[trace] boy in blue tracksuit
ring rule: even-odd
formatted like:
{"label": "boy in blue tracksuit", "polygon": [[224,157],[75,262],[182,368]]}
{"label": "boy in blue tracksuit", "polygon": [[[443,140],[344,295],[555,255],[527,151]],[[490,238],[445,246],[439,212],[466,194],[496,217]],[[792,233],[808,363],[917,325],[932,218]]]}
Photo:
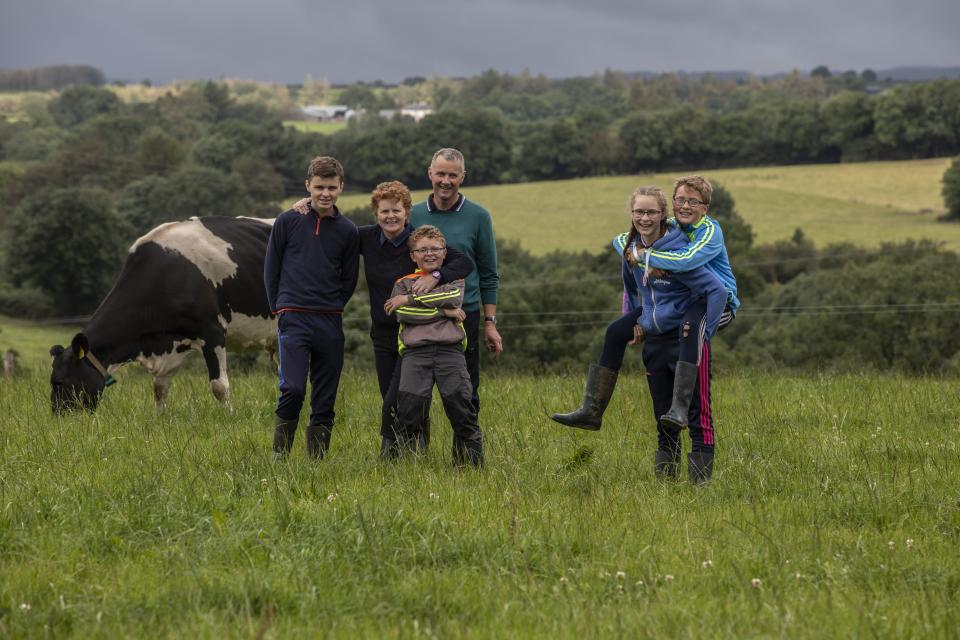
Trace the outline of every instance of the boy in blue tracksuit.
{"label": "boy in blue tracksuit", "polygon": [[716,276],[727,288],[727,303],[720,325],[721,330],[732,321],[740,305],[737,295],[737,285],[724,242],[722,229],[716,220],[707,216],[713,189],[709,181],[698,174],[679,178],[675,183],[673,196],[674,216],[673,222],[686,234],[690,241],[688,245],[673,249],[645,248],[637,255],[625,256],[632,265],[646,264],[655,269],[673,272],[684,272],[703,266]]}
{"label": "boy in blue tracksuit", "polygon": [[[601,427],[603,413],[613,392],[626,345],[642,336],[664,336],[664,344],[674,344],[673,364],[677,363],[678,358],[696,371],[706,344],[717,330],[728,296],[723,283],[706,268],[700,267],[685,272],[654,275],[648,270],[625,263],[622,268],[625,287],[629,295],[626,313],[608,327],[599,363],[590,368],[583,404],[572,413],[552,415],[554,420],[568,426],[596,430]],[[665,196],[658,187],[641,187],[634,192],[631,201],[632,230],[614,239],[614,247],[621,256],[638,256],[647,248],[662,251],[680,250],[689,242],[684,233],[676,228],[667,233]],[[664,440],[672,435],[672,443],[679,444],[676,428],[663,424],[658,428]],[[685,407],[681,401],[676,409],[668,405],[669,409],[685,416],[691,400],[688,396]],[[691,436],[701,436],[698,425],[696,435],[691,428]]]}
{"label": "boy in blue tracksuit", "polygon": [[305,184],[310,196],[310,209],[305,213],[292,209],[279,215],[275,220],[267,246],[264,268],[264,281],[271,311],[278,316],[279,387],[280,395],[277,406],[273,447],[276,456],[286,456],[291,448],[305,395],[308,372],[311,385],[311,414],[306,433],[307,455],[320,460],[329,447],[334,420],[334,405],[344,358],[344,336],[342,326],[342,313],[356,286],[359,269],[359,235],[356,226],[341,214],[335,204],[343,188],[343,167],[333,157],[316,157],[310,163]]}

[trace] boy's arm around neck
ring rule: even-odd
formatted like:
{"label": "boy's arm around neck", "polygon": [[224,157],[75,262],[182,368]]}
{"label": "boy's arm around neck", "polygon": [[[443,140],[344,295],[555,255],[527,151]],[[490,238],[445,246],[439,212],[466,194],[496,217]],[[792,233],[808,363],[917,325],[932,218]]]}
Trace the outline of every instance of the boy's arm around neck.
{"label": "boy's arm around neck", "polygon": [[651,249],[647,250],[650,257],[649,266],[672,272],[685,272],[704,265],[712,260],[723,251],[724,243],[722,231],[716,222],[708,218],[697,230],[694,240],[684,248],[667,251]]}

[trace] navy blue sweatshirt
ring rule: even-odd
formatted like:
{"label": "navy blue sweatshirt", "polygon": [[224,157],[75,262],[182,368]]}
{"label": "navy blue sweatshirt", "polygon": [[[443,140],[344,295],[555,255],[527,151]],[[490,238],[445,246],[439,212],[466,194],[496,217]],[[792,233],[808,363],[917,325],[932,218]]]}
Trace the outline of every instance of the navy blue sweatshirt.
{"label": "navy blue sweatshirt", "polygon": [[335,207],[333,215],[321,218],[312,208],[306,215],[293,210],[285,211],[276,218],[267,246],[264,267],[264,279],[270,310],[275,313],[285,310],[298,310],[320,312],[341,312],[352,295],[358,279],[359,263],[359,236],[357,227]]}
{"label": "navy blue sweatshirt", "polygon": [[[390,296],[396,280],[413,272],[417,267],[411,258],[407,242],[413,227],[408,224],[406,228],[398,237],[391,241],[384,236],[378,224],[359,226],[360,251],[364,259],[364,270],[370,301],[370,311],[372,327],[372,333],[398,335],[399,323],[394,315],[387,315],[383,309],[383,305]],[[464,278],[474,271],[474,263],[463,253],[448,246],[446,257],[440,269],[441,275],[439,285]]]}

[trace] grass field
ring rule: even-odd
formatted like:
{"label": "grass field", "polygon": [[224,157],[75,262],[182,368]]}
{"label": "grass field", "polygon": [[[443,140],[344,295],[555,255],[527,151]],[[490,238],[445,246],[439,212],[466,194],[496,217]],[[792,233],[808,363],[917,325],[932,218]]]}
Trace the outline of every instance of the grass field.
{"label": "grass field", "polygon": [[301,121],[295,120],[284,121],[284,126],[290,127],[302,132],[313,133],[318,133],[328,135],[344,129],[348,126],[345,121],[339,122]]}
{"label": "grass field", "polygon": [[[819,245],[842,240],[873,247],[885,242],[924,238],[943,240],[949,248],[960,251],[960,225],[935,222],[943,210],[940,180],[950,161],[945,159],[911,161],[789,166],[763,168],[703,170],[702,174],[726,187],[736,200],[737,210],[752,226],[760,244],[789,238],[798,227]],[[640,184],[656,184],[670,190],[678,172],[660,174],[580,179],[564,181],[476,187],[464,186],[465,193],[491,210],[498,237],[518,239],[524,247],[538,256],[555,249],[597,251],[627,226],[626,201],[633,189]],[[366,193],[342,197],[342,209],[368,205]],[[426,197],[426,190],[415,193],[415,202]]]}
{"label": "grass field", "polygon": [[955,637],[960,624],[960,494],[958,381],[877,376],[787,377],[745,374],[718,379],[714,388],[719,451],[714,482],[706,487],[654,480],[650,466],[655,434],[642,371],[627,369],[600,433],[575,432],[552,424],[544,414],[576,405],[582,387],[578,378],[486,375],[482,391],[488,465],[482,473],[450,469],[448,425],[434,404],[434,442],[426,458],[385,465],[376,462],[379,398],[373,374],[348,373],[342,382],[332,452],[320,465],[306,461],[301,433],[290,461],[274,462],[269,451],[275,379],[267,374],[232,377],[233,403],[229,410],[214,403],[202,374],[177,377],[167,410],[155,411],[147,377],[124,369],[96,415],[50,417],[45,354],[51,334],[22,335],[29,372],[0,386],[0,637],[651,637]]}

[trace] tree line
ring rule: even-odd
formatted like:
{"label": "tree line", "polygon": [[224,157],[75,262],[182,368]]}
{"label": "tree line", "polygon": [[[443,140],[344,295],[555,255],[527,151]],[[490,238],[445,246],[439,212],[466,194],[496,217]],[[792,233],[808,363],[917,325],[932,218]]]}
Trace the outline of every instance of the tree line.
{"label": "tree line", "polygon": [[106,78],[102,71],[89,65],[53,65],[28,69],[0,70],[0,91],[40,91],[59,90],[71,85],[91,85],[98,86],[106,84]]}
{"label": "tree line", "polygon": [[417,122],[407,119],[380,120],[371,117],[324,139],[323,144],[358,169],[353,182],[372,187],[384,174],[422,181],[424,153],[450,132],[459,131],[461,147],[469,158],[471,179],[474,183],[549,180],[583,176],[747,166],[905,159],[960,154],[960,80],[941,80],[927,83],[898,85],[878,94],[846,91],[824,98],[776,94],[752,99],[740,109],[718,110],[681,103],[661,107],[627,110],[623,115],[599,105],[582,106],[569,116],[554,116],[532,121],[512,119],[496,108],[475,106],[440,111]]}

